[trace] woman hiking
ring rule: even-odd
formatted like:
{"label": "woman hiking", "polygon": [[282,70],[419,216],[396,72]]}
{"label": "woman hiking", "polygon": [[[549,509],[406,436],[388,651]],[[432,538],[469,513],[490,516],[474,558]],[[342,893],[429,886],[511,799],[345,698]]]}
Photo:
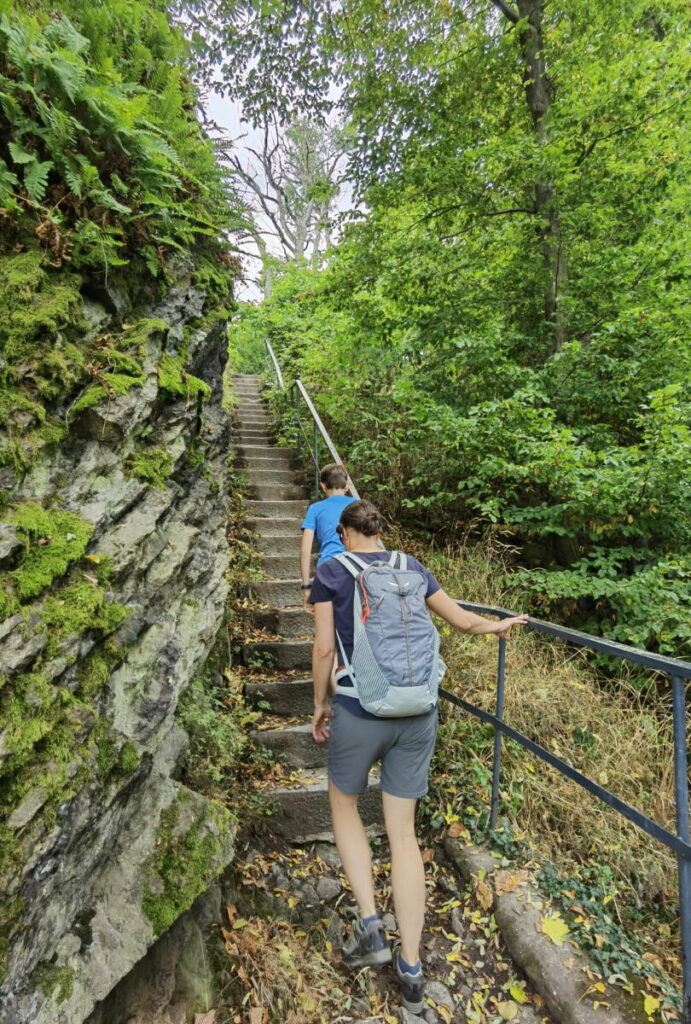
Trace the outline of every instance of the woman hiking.
{"label": "woman hiking", "polygon": [[[329,740],[328,767],[330,804],[335,842],[361,915],[342,951],[345,964],[354,967],[390,963],[392,953],[376,907],[369,842],[358,812],[358,795],[366,791],[369,768],[380,761],[384,819],[391,852],[391,884],[401,944],[394,964],[404,1006],[413,1013],[422,1012],[424,977],[419,956],[425,908],[424,867],[414,828],[416,801],[428,791],[428,772],[437,730],[437,686],[445,667],[438,657],[438,636],[426,609],[435,612],[462,633],[507,636],[512,626],[528,622],[526,614],[494,622],[460,608],[443,590],[429,570],[411,556],[381,549],[384,522],[374,504],[356,500],[342,510],[339,529],[346,551],[320,564],[309,597],[316,616],[312,663],[314,691],[313,738],[318,742]],[[340,665],[333,711],[327,695],[335,653]]]}

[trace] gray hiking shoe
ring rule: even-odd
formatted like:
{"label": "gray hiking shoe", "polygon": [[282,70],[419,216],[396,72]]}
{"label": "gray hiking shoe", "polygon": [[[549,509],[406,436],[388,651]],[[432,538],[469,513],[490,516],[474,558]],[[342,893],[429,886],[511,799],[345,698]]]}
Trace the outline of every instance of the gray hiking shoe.
{"label": "gray hiking shoe", "polygon": [[342,949],[343,962],[349,967],[370,966],[376,966],[390,963],[392,959],[391,949],[381,921],[377,920],[364,926],[359,920],[355,925],[351,936]]}
{"label": "gray hiking shoe", "polygon": [[420,965],[414,974],[400,969],[400,957],[397,955],[395,961],[395,970],[399,983],[402,1004],[407,1010],[416,1015],[421,1013],[424,1007],[423,995],[424,991],[424,976]]}

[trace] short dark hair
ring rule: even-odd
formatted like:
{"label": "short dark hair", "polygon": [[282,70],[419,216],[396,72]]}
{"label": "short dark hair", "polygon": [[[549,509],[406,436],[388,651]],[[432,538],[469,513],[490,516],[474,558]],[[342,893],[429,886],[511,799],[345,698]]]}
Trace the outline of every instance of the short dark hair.
{"label": "short dark hair", "polygon": [[345,488],[348,483],[348,476],[346,468],[342,464],[332,463],[323,467],[320,474],[320,479],[327,490],[336,490]]}
{"label": "short dark hair", "polygon": [[341,514],[340,523],[342,527],[346,527],[366,536],[371,537],[384,532],[386,525],[384,518],[378,510],[371,502],[364,500],[357,500],[347,505]]}

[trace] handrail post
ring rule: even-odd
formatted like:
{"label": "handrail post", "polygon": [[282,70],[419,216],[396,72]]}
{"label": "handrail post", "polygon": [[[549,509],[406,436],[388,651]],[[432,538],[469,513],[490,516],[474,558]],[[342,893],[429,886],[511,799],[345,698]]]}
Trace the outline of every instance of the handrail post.
{"label": "handrail post", "polygon": [[315,420],[313,423],[313,436],[314,456],[315,478],[315,499],[319,500],[320,490],[320,479],[319,456],[318,443],[319,439],[318,434],[318,428]]}
{"label": "handrail post", "polygon": [[[687,762],[685,715],[685,692],[684,681],[681,676],[672,676],[675,786],[677,835],[685,842],[689,841],[688,773]],[[682,1011],[682,1020],[687,1024],[691,1021],[691,860],[678,853],[678,863],[683,980]]]}
{"label": "handrail post", "polygon": [[[501,729],[495,727],[494,744],[490,822],[490,828],[494,829],[496,825],[498,812],[500,777],[502,742],[502,734]],[[500,636],[499,640],[497,674],[496,717],[499,721],[503,721],[506,639]]]}
{"label": "handrail post", "polygon": [[302,455],[302,449],[300,431],[299,412],[300,394],[294,384],[292,388],[294,396],[294,408],[295,430],[296,442],[298,458],[300,459]]}

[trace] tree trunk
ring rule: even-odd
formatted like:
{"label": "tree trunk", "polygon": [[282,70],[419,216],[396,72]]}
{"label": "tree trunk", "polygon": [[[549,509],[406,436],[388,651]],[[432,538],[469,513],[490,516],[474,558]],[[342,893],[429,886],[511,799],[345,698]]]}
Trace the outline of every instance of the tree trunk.
{"label": "tree trunk", "polygon": [[[558,351],[567,339],[567,327],[562,300],[567,286],[567,262],[561,235],[560,223],[555,200],[554,187],[551,182],[538,182],[535,186],[535,208],[543,223],[540,233],[545,280],[544,297],[545,315],[552,325],[552,354]],[[543,49],[542,28],[542,0],[518,0],[518,15],[523,21],[520,30],[520,38],[525,63],[524,80],[526,100],[539,143],[546,143],[548,136],[546,120],[551,104],[550,86]],[[505,15],[507,9],[502,5]]]}

